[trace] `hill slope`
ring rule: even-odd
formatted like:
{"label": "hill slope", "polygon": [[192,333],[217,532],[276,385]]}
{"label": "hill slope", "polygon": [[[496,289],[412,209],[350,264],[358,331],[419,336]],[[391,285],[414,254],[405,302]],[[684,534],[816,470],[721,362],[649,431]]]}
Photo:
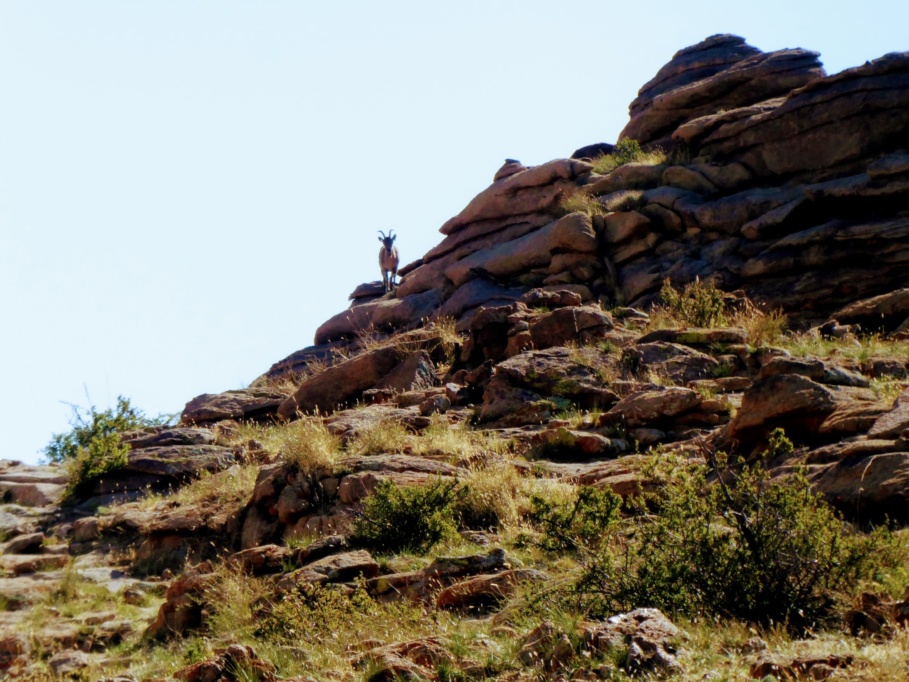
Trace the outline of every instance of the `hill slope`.
{"label": "hill slope", "polygon": [[643,674],[703,679],[705,674],[883,680],[905,675],[907,555],[903,531],[871,532],[883,519],[905,525],[909,505],[909,215],[909,53],[890,56],[826,77],[816,54],[802,49],[763,53],[734,36],[715,36],[677,53],[639,93],[621,138],[533,168],[506,161],[490,186],[443,226],[440,245],[403,269],[395,291],[370,282],[353,291],[351,306],[320,326],[314,344],[276,363],[249,388],[189,400],[178,424],[120,433],[116,445],[87,451],[80,479],[57,467],[4,466],[0,479],[8,504],[0,517],[4,531],[0,665],[13,678],[121,679],[625,679]]}

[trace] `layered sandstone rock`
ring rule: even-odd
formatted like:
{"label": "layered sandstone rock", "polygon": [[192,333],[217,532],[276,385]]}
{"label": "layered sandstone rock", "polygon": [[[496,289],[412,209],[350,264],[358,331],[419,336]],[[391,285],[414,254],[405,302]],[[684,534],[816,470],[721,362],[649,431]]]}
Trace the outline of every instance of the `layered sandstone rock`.
{"label": "layered sandstone rock", "polygon": [[797,49],[764,53],[746,44],[741,37],[729,35],[715,35],[698,44],[679,51],[641,91],[629,108],[631,119],[620,135],[620,139],[631,138],[643,144],[666,144],[675,130],[683,123],[724,110],[746,107],[787,93],[825,75],[818,58],[818,53]]}

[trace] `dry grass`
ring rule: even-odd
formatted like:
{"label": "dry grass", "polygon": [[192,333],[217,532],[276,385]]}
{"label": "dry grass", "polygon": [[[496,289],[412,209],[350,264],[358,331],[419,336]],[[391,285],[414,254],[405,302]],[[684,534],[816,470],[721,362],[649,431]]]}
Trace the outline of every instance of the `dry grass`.
{"label": "dry grass", "polygon": [[340,440],[331,433],[318,417],[308,419],[302,419],[273,428],[273,437],[278,443],[278,453],[288,464],[305,473],[330,472],[341,457]]}
{"label": "dry grass", "polygon": [[638,143],[633,140],[627,139],[619,142],[615,147],[613,153],[599,156],[591,161],[595,173],[602,174],[608,174],[620,166],[630,163],[635,163],[649,165],[657,165],[667,162],[667,155],[662,149],[656,148],[649,151],[643,151]]}
{"label": "dry grass", "polygon": [[254,440],[272,457],[278,457],[307,473],[314,473],[322,471],[331,471],[341,456],[340,440],[329,432],[318,414],[290,422],[275,424],[260,424],[252,422],[243,423],[233,431],[227,442],[232,445],[245,445]]}
{"label": "dry grass", "polygon": [[451,425],[444,416],[435,415],[430,426],[423,430],[420,435],[411,438],[410,447],[413,454],[445,458],[453,463],[483,461],[508,455],[514,451],[514,443],[491,432],[473,429],[463,424]]}
{"label": "dry grass", "polygon": [[[750,668],[755,661],[770,658],[790,662],[799,657],[854,656],[855,662],[852,666],[837,670],[833,679],[845,682],[900,682],[906,679],[907,656],[909,652],[909,630],[900,630],[890,639],[860,639],[848,637],[836,632],[820,632],[807,639],[793,639],[781,628],[759,629],[736,622],[678,622],[689,638],[680,645],[679,659],[686,670],[676,678],[680,682],[699,682],[704,679],[704,671],[712,671],[714,680],[750,680]],[[769,646],[765,652],[753,654],[741,653],[741,646],[747,639],[760,636]]]}
{"label": "dry grass", "polygon": [[419,329],[394,335],[379,333],[372,329],[361,330],[356,335],[357,345],[361,352],[365,352],[390,347],[397,348],[404,356],[422,349],[431,353],[440,347],[447,353],[453,352],[455,347],[462,341],[462,336],[456,330],[456,319],[448,317],[443,317],[432,321],[424,320],[424,324]]}
{"label": "dry grass", "polygon": [[411,438],[411,432],[402,424],[396,421],[386,419],[371,425],[349,442],[346,449],[349,454],[360,456],[372,456],[391,453],[402,453],[409,449]]}
{"label": "dry grass", "polygon": [[870,387],[874,392],[879,401],[888,406],[892,406],[901,393],[909,386],[909,382],[903,380],[899,380],[888,378],[876,378],[870,380]]}
{"label": "dry grass", "polygon": [[154,493],[141,498],[137,503],[140,509],[151,510],[165,503],[174,506],[225,506],[231,504],[245,504],[251,496],[259,470],[258,465],[250,464],[234,465],[226,470],[214,473],[203,471],[199,476],[170,494]]}
{"label": "dry grass", "polygon": [[748,343],[754,347],[780,344],[785,338],[785,334],[788,324],[788,319],[781,309],[764,312],[753,306],[746,310],[737,312],[729,316],[730,325],[744,328],[747,333]]}
{"label": "dry grass", "polygon": [[788,323],[787,316],[779,309],[764,311],[749,301],[739,302],[736,308],[731,308],[723,293],[710,282],[701,283],[697,277],[694,282],[688,283],[680,293],[675,290],[668,279],[664,281],[661,291],[661,304],[653,306],[645,330],[650,331],[660,329],[686,327],[739,327],[745,330],[748,344],[755,347],[782,343],[786,338],[785,333]]}
{"label": "dry grass", "polygon": [[527,504],[523,490],[525,486],[524,480],[516,468],[507,462],[499,461],[485,467],[472,467],[462,479],[467,488],[467,494],[458,506],[460,512],[474,521],[474,526],[485,527],[515,527],[519,524],[522,514],[526,510]]}
{"label": "dry grass", "polygon": [[604,205],[595,197],[589,195],[581,190],[579,190],[563,196],[559,203],[559,208],[566,214],[580,212],[592,217],[596,215],[605,215],[609,212]]}
{"label": "dry grass", "polygon": [[206,620],[206,624],[212,639],[226,641],[249,640],[253,637],[257,621],[254,604],[271,593],[272,588],[267,580],[254,578],[237,571],[226,563],[220,563],[215,566],[216,579],[206,590],[205,601],[208,606]]}
{"label": "dry grass", "polygon": [[797,357],[817,357],[823,359],[850,359],[861,363],[872,358],[892,359],[903,362],[909,362],[909,342],[905,341],[886,339],[877,334],[860,337],[848,337],[841,339],[824,338],[815,332],[810,331],[791,335],[779,344]]}

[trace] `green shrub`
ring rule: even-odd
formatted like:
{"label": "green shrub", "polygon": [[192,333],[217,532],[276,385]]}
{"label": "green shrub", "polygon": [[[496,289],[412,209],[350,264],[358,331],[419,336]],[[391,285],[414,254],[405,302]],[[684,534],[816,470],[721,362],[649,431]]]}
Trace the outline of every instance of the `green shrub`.
{"label": "green shrub", "polygon": [[668,278],[664,281],[660,294],[662,300],[668,312],[682,322],[699,327],[708,327],[724,322],[724,305],[723,292],[718,289],[711,283],[702,283],[698,278],[685,286],[684,290],[680,293],[673,288]]}
{"label": "green shrub", "polygon": [[67,463],[69,477],[63,500],[71,501],[85,495],[97,479],[124,466],[127,462],[128,448],[121,443],[119,433],[146,427],[165,425],[170,421],[170,417],[147,418],[142,411],[132,406],[127,398],[118,395],[116,408],[99,411],[94,405],[85,410],[72,404],[71,432],[63,434],[54,434],[51,441],[44,449],[43,453],[49,462]]}
{"label": "green shrub", "polygon": [[621,164],[633,162],[644,156],[644,153],[638,141],[628,138],[618,141],[613,150],[612,155]]}
{"label": "green shrub", "polygon": [[116,408],[98,412],[95,406],[90,406],[87,410],[75,405],[70,405],[72,412],[70,421],[71,431],[64,434],[54,434],[50,443],[44,448],[43,453],[48,461],[59,463],[75,459],[97,439],[103,440],[110,435],[141,428],[166,425],[172,420],[169,416],[160,416],[156,418],[147,418],[141,410],[131,406],[129,399],[118,395]]}
{"label": "green shrub", "polygon": [[127,458],[128,448],[120,442],[119,434],[110,433],[94,437],[87,446],[72,460],[68,464],[68,477],[67,486],[64,492],[64,501],[71,501],[81,498],[88,494],[94,482],[106,474],[117,470],[127,465]]}
{"label": "green shrub", "polygon": [[463,494],[464,489],[457,482],[439,479],[428,485],[402,487],[389,480],[380,482],[373,493],[365,500],[362,513],[353,525],[353,539],[359,544],[386,552],[411,551],[423,553],[444,538],[455,534],[457,529],[454,505]]}
{"label": "green shrub", "polygon": [[769,459],[780,458],[785,459],[791,456],[794,451],[794,444],[786,435],[785,430],[781,428],[774,428],[768,436],[768,445],[763,457]]}
{"label": "green shrub", "polygon": [[531,517],[539,524],[542,534],[537,543],[542,549],[552,552],[565,552],[594,548],[607,538],[619,516],[621,498],[608,489],[601,489],[585,486],[578,489],[574,498],[561,500],[549,497],[533,496],[531,500]]}
{"label": "green shrub", "polygon": [[[783,623],[798,631],[811,626],[831,615],[831,594],[854,587],[860,579],[872,575],[881,538],[850,532],[837,512],[819,495],[812,492],[803,471],[773,480],[761,466],[745,467],[734,477],[724,461],[711,457],[709,466],[665,457],[654,473],[663,490],[642,501],[635,531],[625,540],[622,552],[601,551],[588,565],[576,588],[589,598],[592,611],[612,612],[615,607],[652,606],[680,614],[731,617],[762,624]],[[777,448],[786,447],[777,433]]]}

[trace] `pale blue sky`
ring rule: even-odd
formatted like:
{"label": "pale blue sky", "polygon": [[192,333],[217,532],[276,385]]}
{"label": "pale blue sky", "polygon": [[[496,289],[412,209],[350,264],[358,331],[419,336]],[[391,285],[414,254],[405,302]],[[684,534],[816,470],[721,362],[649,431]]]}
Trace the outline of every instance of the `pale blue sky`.
{"label": "pale blue sky", "polygon": [[418,258],[441,239],[436,229],[485,187],[506,156],[532,164],[567,155],[580,145],[616,139],[637,90],[679,49],[718,32],[738,33],[763,51],[795,46],[818,50],[831,73],[892,51],[908,50],[909,2],[536,2],[382,2],[174,1],[134,2],[0,0],[0,359],[5,386],[0,393],[0,457],[34,461],[52,433],[67,429],[68,402],[108,407],[120,393],[150,414],[177,412],[194,395],[242,387],[287,354],[310,344],[317,325],[347,306],[346,296],[358,283],[378,278],[376,229],[395,229],[404,261]]}

